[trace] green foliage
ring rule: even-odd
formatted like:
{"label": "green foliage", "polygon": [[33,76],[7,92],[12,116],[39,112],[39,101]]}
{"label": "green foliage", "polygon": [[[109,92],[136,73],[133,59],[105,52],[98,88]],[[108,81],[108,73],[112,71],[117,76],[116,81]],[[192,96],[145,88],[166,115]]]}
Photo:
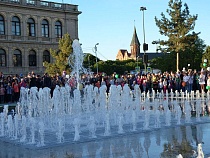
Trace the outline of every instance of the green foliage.
{"label": "green foliage", "polygon": [[[168,6],[170,7],[166,11],[168,14],[168,19],[162,12],[161,15],[162,18],[160,20],[155,17],[155,21],[157,26],[159,27],[159,31],[161,35],[168,37],[168,39],[166,40],[160,40],[161,50],[163,52],[170,52],[170,55],[174,58],[171,58],[171,62],[176,64],[176,57],[177,53],[179,53],[180,59],[180,63],[186,62],[186,60],[189,56],[192,57],[192,56],[196,57],[196,60],[190,59],[188,60],[193,64],[191,65],[195,65],[195,60],[196,62],[199,60],[200,54],[202,50],[201,50],[197,52],[199,45],[202,49],[203,48],[203,44],[201,40],[198,40],[198,37],[199,33],[191,32],[193,31],[195,26],[195,22],[197,19],[197,15],[190,15],[189,9],[187,4],[182,5],[182,1],[180,0],[169,0]],[[179,58],[177,68],[182,66],[184,65],[179,65]],[[173,70],[175,70],[175,64],[174,65],[172,69]],[[191,46],[194,45],[193,47]]]}
{"label": "green foliage", "polygon": [[[96,63],[96,57],[93,55],[89,53],[86,53],[84,57],[83,66],[86,68],[90,68],[91,70],[96,72],[96,64],[94,68],[94,64]],[[100,62],[100,60],[101,59],[97,58],[97,62]]]}
{"label": "green foliage", "polygon": [[45,72],[49,73],[50,75],[54,75],[58,73],[61,74],[62,74],[62,71],[66,71],[68,75],[70,72],[70,67],[68,63],[68,58],[70,54],[71,53],[73,52],[72,45],[72,41],[69,34],[65,34],[59,41],[59,43],[58,50],[54,50],[50,49],[50,53],[53,58],[54,58],[54,62],[51,63],[45,62],[44,65],[46,68]]}
{"label": "green foliage", "polygon": [[118,61],[114,61],[108,60],[108,61],[101,63],[103,64],[102,66],[100,61],[99,66],[100,73],[101,72],[105,72],[109,75],[113,74],[115,72],[118,74],[124,74],[126,70],[127,71],[130,72],[130,71],[135,69],[136,65],[136,62],[134,60]]}
{"label": "green foliage", "polygon": [[206,67],[210,67],[210,46],[207,46],[205,51],[202,57],[202,61],[200,63],[202,64],[200,65],[202,68],[206,68],[203,66],[204,60],[205,59],[207,59],[207,61],[206,65],[207,63]]}
{"label": "green foliage", "polygon": [[170,9],[165,10],[169,14],[170,19],[166,17],[162,12],[161,15],[162,17],[159,21],[155,16],[155,21],[157,26],[159,27],[159,31],[161,35],[168,37],[168,40],[161,40],[160,44],[167,47],[167,52],[177,52],[185,50],[185,48],[189,46],[188,43],[188,39],[191,38],[190,31],[194,30],[195,24],[196,19],[197,21],[197,15],[195,16],[191,16],[189,12],[189,9],[186,3],[184,4],[184,8],[182,11],[182,1],[180,0],[170,0],[168,5]]}
{"label": "green foliage", "polygon": [[204,41],[197,36],[197,38],[196,39],[192,39],[191,42],[189,39],[189,42],[191,46],[186,49],[186,51],[184,51],[182,56],[180,60],[180,66],[185,67],[188,65],[186,64],[190,64],[190,68],[196,69],[199,70],[200,68],[200,64],[202,61],[202,56],[204,51],[206,47],[206,44],[205,46]]}
{"label": "green foliage", "polygon": [[[105,61],[99,60],[98,61],[98,68],[99,72],[104,72],[108,75],[110,75],[114,73],[115,71],[118,74],[124,74],[126,71],[129,72],[132,70],[135,70],[136,65],[137,65],[136,61],[132,60],[119,61],[119,60],[114,61],[110,60]],[[87,54],[85,58],[84,57],[84,62],[83,66],[86,68],[90,67],[92,71],[96,72],[97,65],[96,64],[96,57],[90,54]],[[141,67],[143,67],[143,64],[140,62],[138,62],[138,65]],[[89,62],[88,59],[88,55],[89,57]]]}

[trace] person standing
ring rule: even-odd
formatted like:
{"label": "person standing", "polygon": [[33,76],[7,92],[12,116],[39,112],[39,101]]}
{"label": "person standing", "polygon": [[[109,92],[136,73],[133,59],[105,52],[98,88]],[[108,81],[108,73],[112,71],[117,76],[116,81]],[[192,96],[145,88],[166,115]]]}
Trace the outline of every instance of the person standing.
{"label": "person standing", "polygon": [[160,78],[158,84],[158,91],[160,94],[163,90],[163,83],[162,78]]}
{"label": "person standing", "polygon": [[8,83],[6,87],[6,100],[8,103],[12,102],[12,98],[13,88],[12,89],[11,83]]}
{"label": "person standing", "polygon": [[181,88],[181,83],[180,74],[178,72],[175,76],[175,88],[179,93]]}
{"label": "person standing", "polygon": [[12,86],[13,87],[14,95],[14,101],[17,102],[19,101],[20,93],[20,89],[19,84],[17,79],[15,79]]}
{"label": "person standing", "polygon": [[205,75],[203,71],[201,71],[201,73],[199,77],[199,81],[200,89],[201,92],[204,92],[205,88],[204,90],[205,80]]}
{"label": "person standing", "polygon": [[24,78],[21,78],[21,82],[19,84],[20,89],[22,87],[26,88],[27,86],[26,82],[25,82]]}
{"label": "person standing", "polygon": [[164,95],[168,89],[168,85],[167,80],[168,79],[164,78],[163,83],[163,89]]}
{"label": "person standing", "polygon": [[199,86],[199,76],[197,71],[195,70],[194,69],[193,80],[193,88],[194,92],[195,92],[200,89]]}
{"label": "person standing", "polygon": [[190,92],[188,91],[188,87],[189,81],[188,83],[190,76],[186,73],[185,72],[183,73],[184,77],[183,75],[182,87],[182,91],[185,92],[185,91]]}
{"label": "person standing", "polygon": [[3,84],[1,84],[0,89],[0,102],[1,104],[4,103],[5,93],[5,89]]}
{"label": "person standing", "polygon": [[43,78],[43,87],[46,87],[51,88],[52,84],[51,76],[50,78],[48,74],[49,73],[45,73],[44,77]]}
{"label": "person standing", "polygon": [[36,76],[33,72],[32,76],[29,81],[29,88],[38,86],[36,84]]}
{"label": "person standing", "polygon": [[194,76],[192,72],[189,72],[188,86],[188,92],[191,92],[193,90],[193,86]]}

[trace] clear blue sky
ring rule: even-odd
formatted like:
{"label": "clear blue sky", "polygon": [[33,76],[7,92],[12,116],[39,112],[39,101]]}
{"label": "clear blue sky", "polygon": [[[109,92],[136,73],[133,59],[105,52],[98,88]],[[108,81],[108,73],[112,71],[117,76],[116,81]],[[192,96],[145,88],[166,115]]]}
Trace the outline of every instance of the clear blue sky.
{"label": "clear blue sky", "polygon": [[[143,12],[139,10],[142,5],[148,9],[144,12],[145,22],[145,27],[146,41],[149,45],[149,49],[148,52],[156,52],[156,45],[152,45],[152,41],[165,38],[159,34],[159,30],[155,23],[154,17],[157,16],[159,20],[161,17],[160,15],[162,11],[167,16],[166,9],[170,8],[168,6],[168,0],[71,0],[69,1],[63,0],[64,3],[70,3],[78,5],[79,10],[83,12],[79,16],[79,39],[82,44],[82,48],[84,53],[90,53],[94,55],[93,48],[97,42],[99,43],[98,47],[98,57],[102,60],[115,60],[117,53],[119,49],[127,49],[130,53],[130,43],[133,35],[134,25],[136,26],[137,33],[139,40],[142,45],[143,41]],[[200,38],[204,40],[206,45],[210,45],[210,17],[209,19],[210,11],[209,6],[210,0],[182,0],[183,4],[187,2],[189,9],[191,15],[198,15],[198,20],[196,21],[195,32],[201,32]],[[141,45],[141,53],[143,51]]]}

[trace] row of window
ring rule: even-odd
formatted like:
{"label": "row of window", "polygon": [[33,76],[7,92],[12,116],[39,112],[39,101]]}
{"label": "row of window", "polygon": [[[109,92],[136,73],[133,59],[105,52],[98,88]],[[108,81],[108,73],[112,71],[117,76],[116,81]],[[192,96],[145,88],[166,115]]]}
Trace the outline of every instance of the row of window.
{"label": "row of window", "polygon": [[[12,61],[13,61],[13,66],[17,67],[21,67],[22,65],[22,54],[20,50],[16,49],[15,51],[14,49]],[[29,65],[30,66],[37,66],[36,53],[34,50],[30,50],[29,53],[28,57]],[[7,66],[6,61],[6,54],[5,50],[1,49],[0,50],[0,66],[5,66],[3,67]],[[49,63],[50,63],[50,55],[49,51],[45,50],[43,53],[43,62],[45,62],[45,61]]]}
{"label": "row of window", "polygon": [[[12,19],[11,24],[12,22],[12,35],[19,36],[21,35],[21,25],[20,20],[17,16],[13,16]],[[35,22],[33,18],[29,18],[27,21],[27,35],[32,37],[36,37],[36,27]],[[42,37],[49,37],[49,24],[48,20],[44,19],[43,18],[41,25],[41,29]],[[55,34],[56,38],[61,38],[62,36],[62,23],[60,21],[56,21],[55,24]],[[3,16],[1,14],[0,16],[0,35],[5,35],[5,20]]]}

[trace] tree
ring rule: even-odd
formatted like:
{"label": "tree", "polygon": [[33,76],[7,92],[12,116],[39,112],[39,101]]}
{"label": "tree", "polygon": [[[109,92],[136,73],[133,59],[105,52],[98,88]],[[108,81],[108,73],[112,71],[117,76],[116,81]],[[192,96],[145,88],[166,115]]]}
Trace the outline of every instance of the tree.
{"label": "tree", "polygon": [[[96,72],[97,70],[96,60],[96,56],[95,56],[90,53],[85,53],[83,64],[84,67],[88,69],[89,68],[91,69],[89,70]],[[101,61],[97,56],[97,62],[99,63]],[[100,68],[99,70],[101,71]]]}
{"label": "tree", "polygon": [[168,53],[163,53],[165,54],[161,57],[156,58],[150,61],[151,67],[154,68],[160,69],[162,72],[169,71],[169,73],[172,69],[173,71],[173,67],[175,64],[175,62],[172,62],[174,57],[170,54]]}
{"label": "tree", "polygon": [[170,18],[170,19],[166,17],[162,12],[161,15],[162,17],[159,21],[155,16],[155,21],[157,26],[159,27],[159,31],[161,35],[168,37],[168,40],[162,40],[160,41],[160,45],[165,47],[162,49],[165,49],[172,54],[176,54],[176,66],[177,72],[179,69],[179,55],[187,49],[190,45],[188,41],[192,39],[192,38],[196,39],[196,38],[199,33],[191,33],[192,29],[193,31],[195,26],[195,22],[197,19],[197,15],[190,15],[188,6],[185,2],[184,7],[182,11],[183,6],[182,5],[182,1],[180,0],[169,0],[168,7],[169,5],[169,9],[166,10]]}
{"label": "tree", "polygon": [[[186,48],[186,50],[182,52],[182,55],[180,59],[180,65],[178,65],[182,68],[183,67],[187,67],[191,69],[201,70],[200,69],[200,67],[204,67],[201,65],[203,53],[206,47],[207,46],[203,43],[205,42],[197,36],[197,38],[193,38],[188,40],[190,47]],[[174,53],[164,53],[164,54],[162,57],[156,58],[151,61],[150,60],[151,66],[151,67],[160,69],[162,72],[167,71],[175,70],[175,66],[176,62],[174,59],[176,58],[176,54]],[[190,64],[190,67],[188,67],[188,64]]]}
{"label": "tree", "polygon": [[[210,46],[207,46],[205,51],[202,57],[201,66],[203,68],[205,68],[207,65],[209,68],[210,64]],[[203,64],[204,60],[205,58],[207,61],[206,66],[203,65],[204,63]]]}
{"label": "tree", "polygon": [[[200,63],[202,62],[202,58],[204,51],[206,47],[205,43],[204,45],[204,40],[201,39],[197,36],[196,38],[192,38],[192,39],[188,41],[190,45],[191,46],[187,48],[185,52],[184,50],[181,60],[180,58],[180,66],[185,67],[186,67],[187,64],[190,64],[190,68],[193,68],[199,70],[200,68]],[[183,65],[184,64],[186,65]]]}
{"label": "tree", "polygon": [[50,49],[50,53],[53,58],[54,58],[54,62],[52,63],[44,62],[44,66],[46,67],[45,73],[46,72],[51,75],[53,75],[58,74],[56,73],[62,74],[63,71],[66,71],[67,74],[69,74],[71,70],[69,65],[68,62],[68,58],[70,54],[71,53],[73,52],[72,45],[72,41],[69,34],[65,34],[59,41],[59,43],[58,50],[54,50]]}

